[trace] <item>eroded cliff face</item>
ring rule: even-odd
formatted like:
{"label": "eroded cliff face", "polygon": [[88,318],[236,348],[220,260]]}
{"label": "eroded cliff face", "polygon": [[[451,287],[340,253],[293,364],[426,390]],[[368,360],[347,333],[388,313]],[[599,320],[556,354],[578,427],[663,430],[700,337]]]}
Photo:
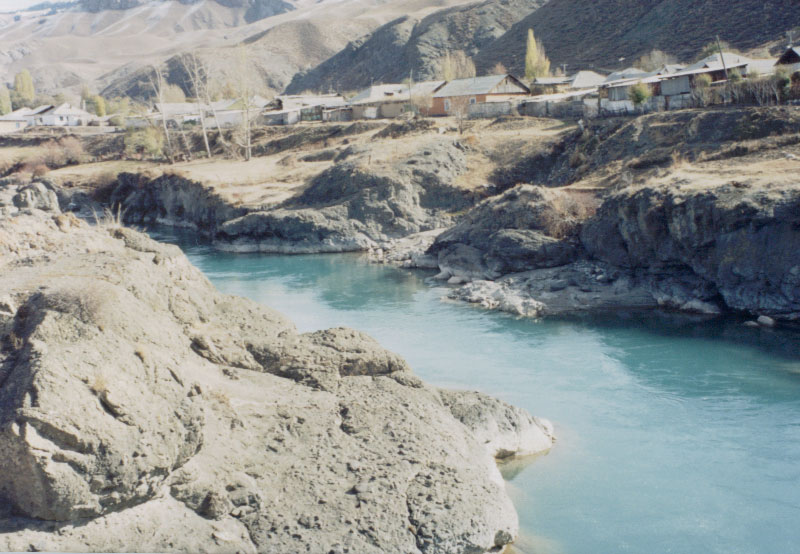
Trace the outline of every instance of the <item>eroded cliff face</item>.
{"label": "eroded cliff face", "polygon": [[[160,244],[139,233],[110,223],[91,226],[50,206],[29,207],[33,191],[10,187],[0,201],[0,518],[0,550],[280,552],[484,552],[507,545],[517,533],[517,518],[492,457],[543,451],[552,445],[552,425],[479,393],[441,391],[420,382],[403,359],[360,332],[341,328],[300,335],[284,316],[247,300],[220,294],[176,247]],[[38,197],[51,198],[43,185]]]}
{"label": "eroded cliff face", "polygon": [[589,255],[621,268],[642,271],[652,276],[697,278],[722,298],[727,307],[790,320],[800,319],[800,193],[796,186],[752,186],[734,183],[708,188],[671,184],[640,189],[627,189],[611,196],[604,202],[597,215],[586,223],[581,233],[581,240]]}
{"label": "eroded cliff face", "polygon": [[709,314],[735,310],[792,322],[800,319],[800,193],[794,185],[781,184],[771,185],[738,183],[699,185],[673,182],[658,185],[630,186],[606,197],[592,217],[576,217],[574,192],[523,185],[478,205],[459,224],[439,235],[426,252],[435,257],[440,279],[467,284],[451,293],[452,297],[524,315],[535,316],[573,311],[660,306]]}
{"label": "eroded cliff face", "polygon": [[131,174],[121,174],[105,204],[119,210],[126,222],[137,224],[157,222],[194,228],[213,239],[216,247],[224,250],[299,253],[364,251],[411,234],[451,226],[456,219],[453,215],[475,205],[476,194],[453,185],[456,178],[466,171],[467,164],[463,146],[452,140],[438,140],[390,164],[372,168],[370,151],[354,148],[342,160],[314,177],[302,193],[277,205],[237,207],[203,184],[174,175],[166,175],[153,179]]}

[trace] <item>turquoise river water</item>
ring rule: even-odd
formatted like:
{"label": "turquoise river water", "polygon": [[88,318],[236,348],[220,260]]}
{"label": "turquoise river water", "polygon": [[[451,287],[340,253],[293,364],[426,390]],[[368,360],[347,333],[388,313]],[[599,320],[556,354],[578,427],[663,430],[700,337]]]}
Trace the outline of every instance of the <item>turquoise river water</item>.
{"label": "turquoise river water", "polygon": [[344,325],[367,331],[387,347],[403,355],[423,379],[439,386],[482,390],[553,421],[559,440],[550,453],[527,464],[503,468],[523,530],[517,548],[522,553],[787,553],[800,552],[800,333],[743,328],[739,321],[710,322],[654,312],[530,321],[440,300],[447,288],[425,281],[429,274],[370,264],[354,255],[278,256],[219,253],[177,231],[157,229],[154,238],[177,243],[221,291],[248,297],[285,313],[304,331]]}

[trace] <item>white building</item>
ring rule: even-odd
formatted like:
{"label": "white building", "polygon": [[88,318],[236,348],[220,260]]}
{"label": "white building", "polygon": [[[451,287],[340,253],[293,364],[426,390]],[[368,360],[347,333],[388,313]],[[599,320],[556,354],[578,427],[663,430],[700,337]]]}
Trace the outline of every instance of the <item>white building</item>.
{"label": "white building", "polygon": [[97,119],[96,116],[79,108],[76,108],[67,103],[55,107],[51,106],[47,109],[39,112],[34,116],[34,125],[53,126],[84,126]]}

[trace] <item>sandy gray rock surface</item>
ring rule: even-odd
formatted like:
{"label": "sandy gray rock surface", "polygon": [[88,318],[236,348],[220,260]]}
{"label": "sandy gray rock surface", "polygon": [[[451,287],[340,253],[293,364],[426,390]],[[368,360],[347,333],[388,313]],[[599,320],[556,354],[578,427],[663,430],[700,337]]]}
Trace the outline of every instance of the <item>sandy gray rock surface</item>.
{"label": "sandy gray rock surface", "polygon": [[[785,321],[800,320],[800,235],[798,224],[800,197],[795,187],[783,185],[767,187],[742,183],[705,187],[668,183],[643,187],[628,187],[606,197],[594,215],[581,221],[565,208],[565,192],[528,185],[521,185],[476,206],[455,226],[439,234],[426,252],[403,252],[403,259],[436,257],[439,273],[436,278],[461,286],[447,294],[450,298],[529,317],[579,311],[662,307],[712,316],[732,309]],[[382,256],[391,260],[396,256],[390,251]]]}
{"label": "sandy gray rock surface", "polygon": [[357,331],[342,328],[300,335],[284,316],[252,302],[219,294],[178,249],[109,223],[91,227],[68,214],[10,207],[0,219],[0,465],[0,550],[279,552],[482,552],[503,547],[518,533],[517,517],[494,462],[494,455],[545,451],[552,443],[551,425],[476,392],[447,393],[423,384],[401,358]]}

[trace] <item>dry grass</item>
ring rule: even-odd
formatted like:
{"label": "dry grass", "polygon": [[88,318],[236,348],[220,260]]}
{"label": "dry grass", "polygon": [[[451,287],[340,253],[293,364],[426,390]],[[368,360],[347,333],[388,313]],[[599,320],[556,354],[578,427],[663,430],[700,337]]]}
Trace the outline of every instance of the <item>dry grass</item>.
{"label": "dry grass", "polygon": [[544,210],[540,219],[540,224],[545,233],[557,239],[562,239],[574,235],[582,222],[594,216],[601,203],[600,199],[594,194],[590,192],[562,189],[553,192],[548,210]]}
{"label": "dry grass", "polygon": [[99,215],[93,211],[93,217],[97,226],[106,229],[118,229],[124,226],[123,219],[124,211],[120,205],[117,205],[116,213],[109,208],[104,208],[102,215]]}
{"label": "dry grass", "polygon": [[105,375],[101,373],[97,373],[94,377],[90,385],[90,389],[94,394],[98,396],[102,396],[108,393],[108,381]]}

